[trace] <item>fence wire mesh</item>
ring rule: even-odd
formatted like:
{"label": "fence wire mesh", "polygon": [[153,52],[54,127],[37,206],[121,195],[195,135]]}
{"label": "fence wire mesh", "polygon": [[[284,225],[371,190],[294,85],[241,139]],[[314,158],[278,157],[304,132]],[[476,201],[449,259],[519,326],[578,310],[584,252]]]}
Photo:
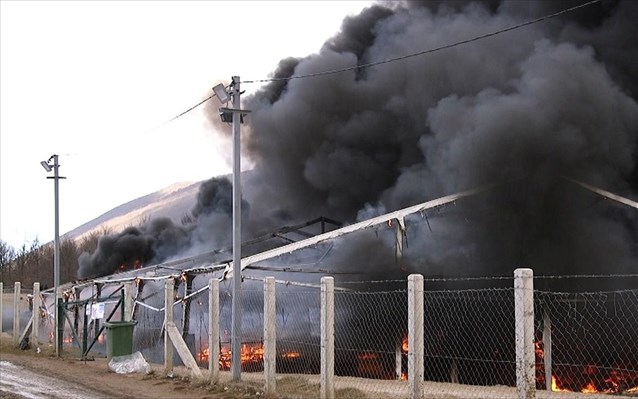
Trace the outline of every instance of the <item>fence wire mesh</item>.
{"label": "fence wire mesh", "polygon": [[429,381],[448,382],[468,385],[487,386],[498,385],[515,386],[514,309],[514,295],[511,287],[501,289],[488,289],[426,292],[424,300],[425,321],[424,325],[425,345],[425,379]]}
{"label": "fence wire mesh", "polygon": [[[516,397],[515,311],[513,279],[485,279],[479,281],[426,279],[424,294],[424,391],[427,398],[455,397],[470,398],[497,397]],[[544,290],[534,290],[536,383],[540,397],[555,397],[542,391],[613,394],[627,396],[638,396],[638,289],[623,289],[603,292],[555,292]],[[335,313],[335,372],[337,389],[358,389],[370,397],[404,398],[408,396],[408,307],[408,293],[406,280],[387,281],[338,282],[334,297]],[[280,378],[287,374],[304,374],[317,385],[321,359],[321,293],[318,287],[277,284],[275,315],[276,337],[276,370]],[[133,350],[140,351],[150,363],[163,364],[164,281],[157,281],[137,288]],[[201,276],[193,280],[190,299],[174,305],[174,321],[200,367],[208,367],[209,304],[207,287],[209,276]],[[242,283],[242,370],[260,377],[263,370],[264,287],[261,281],[253,280]],[[65,351],[82,342],[86,317],[88,343],[94,341],[93,354],[106,354],[105,332],[96,337],[105,320],[91,317],[90,303],[68,307],[63,339]],[[230,370],[232,321],[232,281],[220,283],[220,370]],[[39,321],[40,343],[53,345],[54,329],[52,295],[42,293],[43,305]],[[32,310],[29,299],[33,291],[23,288],[18,310],[22,330],[29,320]],[[189,294],[184,284],[177,284],[173,296],[178,300]],[[116,286],[101,291],[101,299],[117,295],[122,287]],[[95,290],[89,289],[69,301],[95,298]],[[115,296],[105,306],[106,316],[115,310]],[[3,331],[12,331],[12,320],[5,319]],[[174,356],[175,365],[183,364],[178,356]],[[5,300],[5,309],[14,305]],[[119,311],[113,316],[119,321]]]}
{"label": "fence wire mesh", "polygon": [[536,379],[538,388],[544,389],[548,387],[555,391],[565,391],[589,393],[594,392],[618,394],[638,394],[638,290],[624,290],[611,292],[567,293],[535,292]]}
{"label": "fence wire mesh", "polygon": [[401,397],[407,394],[407,383],[388,384],[381,380],[401,380],[407,370],[407,351],[402,350],[407,346],[407,291],[404,283],[400,289],[394,289],[388,281],[379,283],[357,284],[351,286],[349,291],[335,292],[334,303],[335,320],[334,347],[335,376],[340,376],[340,382],[346,386],[364,391],[373,392],[380,396],[389,397],[397,395]]}
{"label": "fence wire mesh", "polygon": [[319,374],[320,368],[320,293],[318,289],[277,285],[276,290],[276,346],[277,350],[276,361],[276,367],[277,373],[305,374]]}

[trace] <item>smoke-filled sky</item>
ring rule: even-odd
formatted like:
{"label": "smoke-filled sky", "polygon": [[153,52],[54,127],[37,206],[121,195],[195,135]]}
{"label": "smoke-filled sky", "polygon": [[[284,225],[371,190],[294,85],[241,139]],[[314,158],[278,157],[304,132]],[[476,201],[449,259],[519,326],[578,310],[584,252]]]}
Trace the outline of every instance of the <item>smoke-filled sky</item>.
{"label": "smoke-filled sky", "polygon": [[[246,100],[252,112],[244,149],[256,164],[246,189],[253,223],[259,225],[277,222],[320,214],[347,222],[486,184],[502,184],[490,193],[457,204],[456,211],[436,220],[436,225],[416,224],[407,232],[412,245],[405,267],[422,273],[509,274],[517,267],[527,266],[545,274],[623,272],[638,273],[638,215],[635,209],[607,202],[569,183],[564,177],[577,179],[634,199],[638,198],[638,46],[637,37],[638,3],[630,1],[603,1],[559,18],[432,54],[333,75],[271,83]],[[341,33],[327,40],[318,55],[281,60],[276,76],[287,77],[362,65],[411,54],[496,31],[582,3],[581,1],[396,2],[372,7],[344,23]],[[379,240],[356,242],[358,251],[347,250],[339,265],[353,267],[353,256],[379,251]],[[366,257],[358,265],[380,258]],[[391,253],[392,241],[385,243]]]}
{"label": "smoke-filled sky", "polygon": [[61,175],[68,177],[60,185],[60,233],[72,230],[121,204],[178,182],[199,181],[230,171],[225,147],[211,133],[200,108],[173,122],[153,129],[210,95],[212,86],[219,81],[229,81],[233,75],[256,79],[266,78],[280,59],[291,55],[301,56],[317,52],[326,38],[338,32],[343,17],[359,12],[369,1],[125,1],[84,2],[40,1],[2,1],[0,6],[0,238],[15,248],[38,238],[41,243],[51,241],[54,235],[53,183],[39,164],[55,153],[60,155]]}
{"label": "smoke-filled sky", "polygon": [[[564,177],[574,178],[636,200],[638,192],[638,126],[637,35],[638,3],[630,1],[602,1],[579,11],[493,37],[426,55],[331,75],[270,83],[260,88],[246,84],[243,104],[252,111],[243,130],[243,156],[252,163],[252,172],[244,177],[245,231],[247,237],[323,215],[346,223],[485,184],[501,184],[491,192],[456,204],[454,212],[408,227],[409,248],[403,269],[425,273],[508,274],[516,267],[527,266],[548,273],[637,272],[638,232],[636,211],[607,202],[567,182]],[[432,2],[383,2],[345,20],[338,33],[326,36],[320,50],[297,56],[291,51],[280,56],[270,69],[276,77],[289,77],[367,64],[450,44],[503,29],[583,2],[578,1]],[[161,261],[199,247],[215,248],[229,244],[228,183],[218,178],[205,184],[192,211],[200,224],[183,228],[161,220],[105,238],[99,252],[81,257],[80,278],[114,270],[117,264],[143,258],[143,263]],[[382,272],[394,242],[362,236],[336,245],[332,266],[356,268],[364,261],[371,272]],[[209,136],[224,148],[228,143],[230,129],[218,120],[217,105],[209,101],[204,108]]]}

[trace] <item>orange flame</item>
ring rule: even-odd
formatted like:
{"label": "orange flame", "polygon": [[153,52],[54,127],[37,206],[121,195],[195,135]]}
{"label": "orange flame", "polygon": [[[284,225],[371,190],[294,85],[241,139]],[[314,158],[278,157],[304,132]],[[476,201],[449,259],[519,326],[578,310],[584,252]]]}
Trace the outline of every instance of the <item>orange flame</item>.
{"label": "orange flame", "polygon": [[301,357],[301,354],[298,352],[291,351],[293,352],[286,352],[282,354],[282,358],[287,359],[297,358]]}
{"label": "orange flame", "polygon": [[[246,343],[241,345],[241,355],[240,357],[242,365],[253,363],[258,363],[263,362],[263,357],[264,353],[263,344],[250,344]],[[229,370],[231,367],[232,352],[228,346],[222,346],[219,356],[219,365],[222,370]],[[198,362],[204,363],[208,361],[209,357],[209,348],[206,348],[198,353]]]}
{"label": "orange flame", "polygon": [[[556,375],[552,373],[551,382],[551,390],[554,392],[569,392],[592,393],[627,393],[638,392],[638,386],[629,388],[625,388],[638,382],[638,373],[630,372],[624,373],[617,368],[613,369],[603,381],[607,384],[608,388],[599,388],[594,382],[596,376],[600,376],[600,371],[598,367],[593,365],[587,365],[582,368],[582,373],[591,379],[575,390],[566,388],[558,379]],[[543,368],[544,352],[543,344],[540,340],[535,342],[535,352],[537,360],[537,381],[543,384],[544,380]]]}
{"label": "orange flame", "polygon": [[118,273],[130,270],[134,270],[141,269],[143,266],[142,260],[136,259],[130,265],[125,263],[121,264],[116,270],[115,273]]}

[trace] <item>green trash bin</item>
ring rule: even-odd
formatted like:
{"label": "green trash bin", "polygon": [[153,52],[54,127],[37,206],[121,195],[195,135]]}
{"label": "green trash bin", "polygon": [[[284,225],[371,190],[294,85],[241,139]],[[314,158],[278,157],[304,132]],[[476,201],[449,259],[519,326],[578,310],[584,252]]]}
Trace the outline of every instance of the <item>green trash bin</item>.
{"label": "green trash bin", "polygon": [[138,321],[112,321],[110,322],[105,322],[104,325],[107,331],[107,358],[110,362],[111,358],[115,356],[123,356],[132,354],[132,339],[134,326]]}

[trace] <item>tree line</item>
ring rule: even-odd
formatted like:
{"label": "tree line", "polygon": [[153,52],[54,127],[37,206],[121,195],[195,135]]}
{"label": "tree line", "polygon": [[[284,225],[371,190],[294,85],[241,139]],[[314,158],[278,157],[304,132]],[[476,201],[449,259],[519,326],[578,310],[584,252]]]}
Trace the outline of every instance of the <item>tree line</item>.
{"label": "tree line", "polygon": [[[15,282],[20,282],[24,288],[32,286],[34,282],[39,282],[42,290],[54,287],[54,242],[41,244],[37,238],[32,243],[23,245],[17,249],[0,239],[0,280],[4,285],[5,289],[13,286]],[[78,240],[62,237],[60,241],[60,284],[77,280],[78,264],[78,258],[84,252],[92,253],[96,250],[99,238],[111,233],[107,227],[100,230],[94,231]]]}

